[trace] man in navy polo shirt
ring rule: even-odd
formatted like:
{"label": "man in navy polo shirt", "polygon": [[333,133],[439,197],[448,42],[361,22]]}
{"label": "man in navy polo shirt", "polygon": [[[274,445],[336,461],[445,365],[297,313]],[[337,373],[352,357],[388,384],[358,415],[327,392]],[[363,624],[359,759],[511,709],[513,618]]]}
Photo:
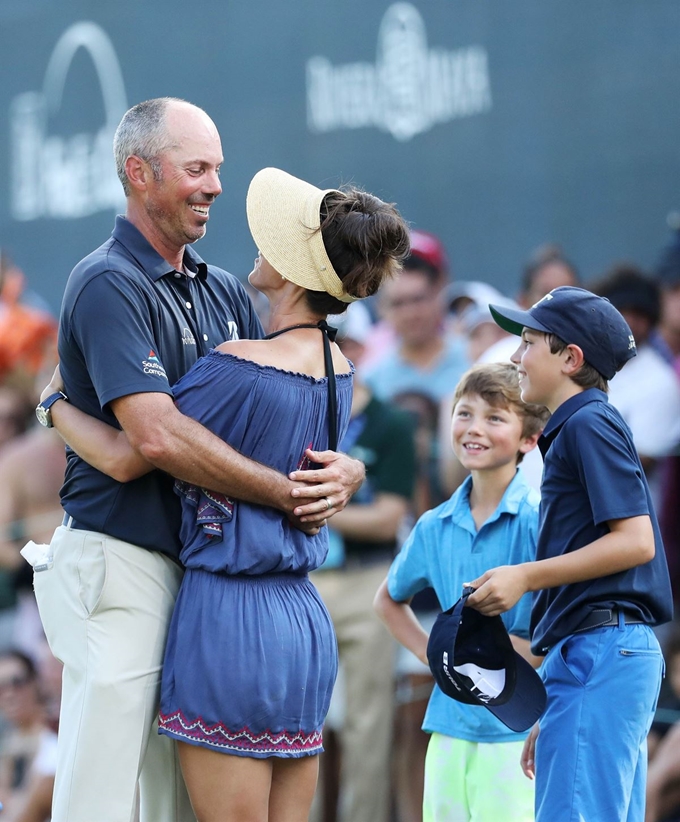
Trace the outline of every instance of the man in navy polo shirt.
{"label": "man in navy polo shirt", "polygon": [[608,300],[577,287],[557,287],[527,311],[490,306],[498,325],[523,339],[512,359],[518,364],[523,401],[546,405],[553,413],[538,444],[545,457],[536,562],[493,568],[470,584],[477,589],[467,602],[485,614],[494,615],[509,609],[526,591],[534,591],[531,623],[533,653],[546,656],[541,670],[548,695],[548,707],[527,741],[521,762],[526,775],[536,779],[536,818],[539,822],[596,821],[638,822],[644,818],[647,735],[655,709],[664,661],[652,628],[673,618],[671,592],[664,550],[646,479],[628,426],[606,397],[608,380],[636,353],[635,341],[625,320]]}
{"label": "man in navy polo shirt", "polygon": [[221,191],[219,172],[223,159],[218,129],[204,111],[184,101],[163,97],[136,105],[124,115],[113,142],[117,169],[127,197],[126,217],[118,217],[111,238],[76,266],[69,279],[63,301],[59,339],[60,366],[65,392],[46,397],[36,411],[44,425],[54,424],[68,444],[74,426],[70,403],[92,416],[123,429],[128,440],[157,470],[131,482],[101,474],[70,449],[62,499],[66,515],[51,544],[51,556],[35,574],[36,595],[50,646],[65,668],[52,822],[129,822],[135,818],[138,781],[141,822],[182,822],[193,818],[170,739],[153,732],[166,631],[182,573],[179,563],[179,505],[172,489],[173,476],[239,499],[279,508],[311,534],[324,524],[329,509],[341,509],[363,480],[363,465],[348,457],[327,452],[310,455],[325,468],[286,477],[248,460],[174,407],[171,386],[208,350],[226,339],[262,336],[262,328],[242,285],[230,274],[204,263],[189,245],[204,236],[211,206]]}

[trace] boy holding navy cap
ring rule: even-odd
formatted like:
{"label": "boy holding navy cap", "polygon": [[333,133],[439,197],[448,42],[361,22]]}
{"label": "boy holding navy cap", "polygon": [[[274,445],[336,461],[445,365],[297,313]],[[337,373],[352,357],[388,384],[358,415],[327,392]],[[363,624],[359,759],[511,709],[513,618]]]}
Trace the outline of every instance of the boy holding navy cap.
{"label": "boy holding navy cap", "polygon": [[[462,595],[464,581],[496,562],[524,563],[534,558],[538,519],[538,493],[528,486],[517,466],[523,456],[534,448],[548,416],[547,409],[521,401],[517,372],[510,363],[478,365],[463,375],[455,391],[451,438],[456,456],[471,474],[447,502],[424,514],[417,522],[376,595],[375,608],[393,635],[425,664],[435,661],[428,658],[428,635],[419,624],[409,604],[411,597],[431,585],[445,609],[455,604]],[[534,822],[534,791],[517,766],[526,736],[527,723],[522,733],[514,732],[480,705],[463,704],[447,695],[435,685],[422,727],[431,735],[426,756],[423,822],[470,822],[474,820],[493,822]],[[530,655],[528,638],[530,601],[527,596],[502,617],[515,649],[536,666],[540,661]]]}
{"label": "boy holding navy cap", "polygon": [[609,301],[580,288],[559,287],[526,311],[489,306],[498,325],[523,339],[512,359],[518,366],[523,400],[546,405],[553,414],[539,442],[544,459],[537,555],[534,562],[492,568],[470,583],[476,590],[467,603],[487,615],[496,615],[511,607],[528,591],[534,592],[531,621],[532,651],[547,656],[541,669],[548,696],[547,710],[528,738],[521,760],[525,774],[536,779],[536,819],[540,822],[604,821],[637,822],[645,817],[646,739],[656,705],[663,669],[663,656],[651,627],[672,619],[671,590],[663,546],[646,479],[627,424],[607,399],[607,382],[637,351],[627,323]]}

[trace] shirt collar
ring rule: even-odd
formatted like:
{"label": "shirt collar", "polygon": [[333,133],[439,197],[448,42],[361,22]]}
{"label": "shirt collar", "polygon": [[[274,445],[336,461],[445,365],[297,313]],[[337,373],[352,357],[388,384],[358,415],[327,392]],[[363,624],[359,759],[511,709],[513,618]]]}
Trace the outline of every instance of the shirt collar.
{"label": "shirt collar", "polygon": [[[528,485],[521,471],[517,469],[514,477],[508,486],[496,510],[487,522],[491,522],[504,513],[517,514],[521,503],[526,496]],[[459,488],[448,501],[441,505],[438,516],[441,520],[450,517],[454,522],[459,524],[464,517],[469,516],[470,508],[469,497],[472,486],[472,477],[468,476]]]}
{"label": "shirt collar", "polygon": [[[114,239],[121,243],[134,258],[150,279],[156,281],[166,275],[175,271],[165,259],[161,257],[135,225],[122,215],[117,215],[112,235]],[[208,268],[202,259],[191,246],[187,245],[184,252],[184,265],[203,279],[207,278]]]}
{"label": "shirt collar", "polygon": [[539,441],[539,447],[544,457],[550,445],[555,438],[566,421],[577,411],[589,403],[598,401],[608,403],[608,397],[606,393],[596,388],[589,388],[571,397],[559,406],[549,419]]}

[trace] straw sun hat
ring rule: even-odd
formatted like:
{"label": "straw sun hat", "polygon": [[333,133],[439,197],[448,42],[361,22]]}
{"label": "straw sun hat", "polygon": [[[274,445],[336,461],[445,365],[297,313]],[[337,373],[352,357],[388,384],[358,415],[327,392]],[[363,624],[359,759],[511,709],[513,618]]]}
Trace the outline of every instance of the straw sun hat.
{"label": "straw sun hat", "polygon": [[333,189],[322,190],[279,169],[269,167],[259,171],[251,181],[247,195],[246,208],[249,227],[254,240],[263,256],[282,277],[306,289],[325,292],[344,302],[351,302],[356,299],[344,291],[342,282],[336,273],[328,257],[320,229],[320,206],[325,195],[337,191]]}

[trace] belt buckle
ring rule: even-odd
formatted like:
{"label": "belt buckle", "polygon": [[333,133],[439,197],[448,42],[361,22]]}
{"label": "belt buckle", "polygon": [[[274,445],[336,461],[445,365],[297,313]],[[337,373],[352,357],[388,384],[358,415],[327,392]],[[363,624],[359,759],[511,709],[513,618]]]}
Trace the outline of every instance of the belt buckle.
{"label": "belt buckle", "polygon": [[[618,624],[618,609],[597,609],[590,612],[581,622],[574,632],[575,633],[581,632],[601,627],[605,627]],[[601,621],[597,621],[597,615],[601,615],[604,617]]]}

